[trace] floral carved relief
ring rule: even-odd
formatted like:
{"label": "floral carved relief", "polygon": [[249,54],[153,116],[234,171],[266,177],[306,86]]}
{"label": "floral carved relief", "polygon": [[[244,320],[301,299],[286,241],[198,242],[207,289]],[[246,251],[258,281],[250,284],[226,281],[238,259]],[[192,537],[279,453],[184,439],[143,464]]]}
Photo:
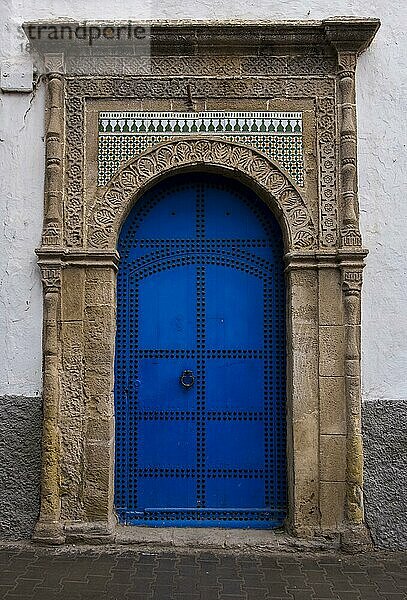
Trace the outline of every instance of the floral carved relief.
{"label": "floral carved relief", "polygon": [[122,219],[127,212],[135,194],[159,176],[180,167],[203,165],[233,170],[247,176],[265,192],[274,199],[274,210],[281,214],[288,234],[290,249],[310,249],[315,247],[317,243],[316,229],[303,198],[289,178],[272,161],[261,154],[249,148],[228,142],[205,139],[190,139],[165,143],[138,157],[127,164],[113,179],[107,190],[91,210],[88,220],[88,245],[97,248],[115,248],[116,238]]}

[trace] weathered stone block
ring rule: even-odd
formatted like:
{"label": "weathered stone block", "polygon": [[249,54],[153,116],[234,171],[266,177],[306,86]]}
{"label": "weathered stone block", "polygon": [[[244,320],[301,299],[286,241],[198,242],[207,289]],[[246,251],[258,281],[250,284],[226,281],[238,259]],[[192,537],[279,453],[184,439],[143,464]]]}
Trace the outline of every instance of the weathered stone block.
{"label": "weathered stone block", "polygon": [[346,467],[346,437],[343,435],[321,435],[320,440],[320,475],[322,481],[333,482],[345,481]]}
{"label": "weathered stone block", "polygon": [[321,523],[322,529],[333,530],[340,528],[343,523],[344,517],[345,487],[344,482],[320,482],[320,501]]}
{"label": "weathered stone block", "polygon": [[322,326],[319,328],[320,354],[320,376],[344,376],[344,329],[340,326]]}
{"label": "weathered stone block", "polygon": [[96,284],[107,283],[111,283],[114,285],[116,277],[115,272],[113,268],[99,267],[87,267],[86,270],[86,284],[92,283]]}
{"label": "weathered stone block", "polygon": [[291,317],[292,321],[298,324],[318,324],[317,293],[318,285],[317,272],[312,270],[299,272],[295,270],[290,273],[289,286],[289,296],[291,300]]}
{"label": "weathered stone block", "polygon": [[94,306],[102,306],[104,305],[111,306],[114,304],[115,296],[114,286],[112,282],[101,281],[97,283],[90,282],[86,282],[85,291],[85,307]]}
{"label": "weathered stone block", "polygon": [[293,518],[295,528],[304,527],[314,528],[319,526],[318,494],[319,480],[318,447],[318,428],[317,413],[306,416],[292,424],[294,430],[293,439],[294,467],[295,489],[294,487],[295,511]]}
{"label": "weathered stone block", "polygon": [[339,269],[323,268],[319,272],[319,286],[318,290],[319,296],[319,321],[320,325],[343,325],[343,307],[341,279],[341,275]]}
{"label": "weathered stone block", "polygon": [[320,387],[320,430],[322,434],[346,434],[346,411],[345,386],[343,377],[320,377],[319,383]]}
{"label": "weathered stone block", "polygon": [[105,418],[101,416],[98,418],[92,417],[87,419],[86,433],[87,439],[91,442],[97,441],[98,442],[109,442],[113,439],[114,433],[114,421],[113,417]]}
{"label": "weathered stone block", "polygon": [[82,320],[83,316],[84,300],[85,269],[77,267],[69,267],[62,269],[62,281],[61,283],[62,287],[61,301],[62,299],[62,321],[67,321]]}

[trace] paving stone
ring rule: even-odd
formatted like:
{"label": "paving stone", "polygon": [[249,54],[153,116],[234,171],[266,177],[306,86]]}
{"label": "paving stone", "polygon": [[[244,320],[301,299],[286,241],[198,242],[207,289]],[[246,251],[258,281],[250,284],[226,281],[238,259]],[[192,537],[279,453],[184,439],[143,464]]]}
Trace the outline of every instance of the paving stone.
{"label": "paving stone", "polygon": [[309,571],[304,571],[304,574],[306,579],[311,586],[312,584],[313,583],[327,583],[327,577],[326,573],[320,570],[318,571],[311,570]]}
{"label": "paving stone", "polygon": [[218,587],[213,588],[205,587],[199,587],[199,594],[200,600],[218,600],[219,598],[219,591]]}
{"label": "paving stone", "polygon": [[181,577],[176,578],[175,586],[176,586],[177,591],[181,594],[191,592],[198,592],[197,587],[197,579],[190,577],[183,577],[179,576]]}
{"label": "paving stone", "polygon": [[305,576],[303,574],[299,576],[286,576],[282,575],[287,583],[287,589],[309,589],[309,584]]}
{"label": "paving stone", "polygon": [[258,572],[256,573],[247,573],[241,575],[241,580],[242,578],[243,584],[247,587],[251,587],[255,588],[256,587],[261,588],[265,586],[265,579],[264,575]]}
{"label": "paving stone", "polygon": [[232,579],[225,579],[219,578],[219,583],[221,584],[222,588],[222,593],[224,594],[237,595],[241,595],[242,593],[242,588],[241,581]]}
{"label": "paving stone", "polygon": [[348,591],[352,592],[353,591],[357,591],[357,590],[356,586],[351,583],[348,579],[337,579],[335,580],[330,582],[333,592],[341,592]]}
{"label": "paving stone", "polygon": [[290,589],[289,592],[293,599],[294,600],[313,600],[314,596],[313,594],[313,590],[294,590]]}
{"label": "paving stone", "polygon": [[198,564],[189,564],[191,565],[180,564],[177,568],[177,572],[182,576],[193,577],[197,576],[200,570],[200,568]]}
{"label": "paving stone", "polygon": [[160,572],[162,573],[157,573],[154,578],[155,585],[161,586],[168,585],[173,585],[175,580],[176,574],[175,572],[171,573],[172,572]]}
{"label": "paving stone", "polygon": [[374,553],[351,557],[343,555],[303,556],[299,554],[291,555],[253,556],[232,554],[226,555],[202,552],[185,554],[179,552],[151,553],[118,550],[104,554],[102,547],[96,551],[70,550],[59,554],[57,549],[33,549],[22,555],[0,548],[0,599],[13,600],[233,600],[407,600],[407,553]]}
{"label": "paving stone", "polygon": [[155,600],[167,600],[171,598],[174,598],[174,591],[172,587],[173,586],[164,585],[162,586],[154,586],[153,590],[152,591],[152,598]]}
{"label": "paving stone", "polygon": [[21,596],[26,595],[33,595],[36,586],[41,582],[37,580],[27,579],[20,577],[17,579],[17,583],[11,593],[14,594],[21,594]]}
{"label": "paving stone", "polygon": [[269,596],[267,590],[263,588],[246,588],[245,591],[245,595],[246,593],[247,600],[267,600]]}
{"label": "paving stone", "polygon": [[314,593],[316,597],[321,598],[335,598],[335,595],[333,594],[331,586],[327,584],[314,583],[313,586]]}
{"label": "paving stone", "polygon": [[156,569],[156,573],[163,572],[173,572],[178,569],[178,562],[177,558],[170,557],[172,558],[158,558],[158,565]]}
{"label": "paving stone", "polygon": [[268,585],[269,595],[271,598],[275,598],[284,597],[287,595],[287,591],[286,584],[277,583],[273,583]]}
{"label": "paving stone", "polygon": [[[334,598],[338,598],[341,600],[362,600],[358,591],[354,591],[350,592],[345,591],[343,592],[339,592],[338,591]],[[314,597],[317,598],[317,596]],[[319,600],[319,596],[318,599]]]}

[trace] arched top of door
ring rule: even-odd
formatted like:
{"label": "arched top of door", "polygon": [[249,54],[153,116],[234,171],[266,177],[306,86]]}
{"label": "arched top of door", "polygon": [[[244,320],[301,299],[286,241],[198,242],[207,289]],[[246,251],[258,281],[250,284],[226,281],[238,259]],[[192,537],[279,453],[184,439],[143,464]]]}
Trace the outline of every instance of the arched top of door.
{"label": "arched top of door", "polygon": [[125,163],[110,183],[101,197],[96,200],[90,211],[88,222],[88,246],[94,248],[115,249],[121,227],[134,204],[142,194],[156,183],[169,175],[189,171],[211,171],[239,180],[253,190],[268,206],[279,222],[282,230],[286,252],[308,250],[315,248],[317,243],[317,231],[305,202],[296,185],[285,171],[271,159],[260,152],[242,145],[225,141],[188,137],[190,138],[164,142]]}

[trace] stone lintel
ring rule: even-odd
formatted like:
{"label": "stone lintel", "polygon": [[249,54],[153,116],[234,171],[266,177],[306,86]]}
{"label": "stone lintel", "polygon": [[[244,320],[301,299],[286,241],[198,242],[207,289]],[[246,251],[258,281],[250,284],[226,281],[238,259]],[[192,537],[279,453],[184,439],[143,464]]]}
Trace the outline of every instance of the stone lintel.
{"label": "stone lintel", "polygon": [[[332,45],[336,49],[344,49],[358,53],[368,47],[380,25],[379,19],[365,18],[334,17],[326,20],[256,21],[115,21],[110,22],[63,20],[25,22],[23,28],[32,46],[42,54],[57,53],[73,54],[77,53],[90,56],[109,54],[131,53],[136,50],[138,41],[131,35],[126,36],[126,28],[129,30],[141,27],[146,29],[152,56],[167,55],[231,54],[236,55],[266,53],[275,52],[280,53],[288,48],[296,48],[299,52],[310,53],[310,48],[323,50],[327,53],[332,53]],[[95,31],[110,30],[117,33],[110,38],[94,35],[90,45],[88,36],[82,34],[73,40],[65,32],[77,30],[90,32],[91,28]],[[118,39],[118,31],[123,32]]]}

